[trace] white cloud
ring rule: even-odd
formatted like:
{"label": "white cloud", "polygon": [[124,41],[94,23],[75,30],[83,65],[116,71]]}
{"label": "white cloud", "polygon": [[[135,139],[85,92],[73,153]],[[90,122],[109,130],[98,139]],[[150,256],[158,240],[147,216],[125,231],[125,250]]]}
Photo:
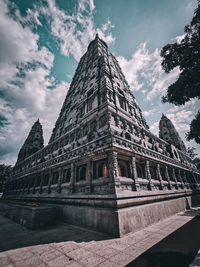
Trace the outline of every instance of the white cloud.
{"label": "white cloud", "polygon": [[177,36],[176,37],[173,41],[177,42],[179,45],[184,38],[185,36],[185,34]]}
{"label": "white cloud", "polygon": [[38,39],[38,35],[33,33],[28,27],[22,27],[20,23],[16,21],[7,15],[8,11],[7,5],[5,1],[0,1],[0,36],[1,34],[0,43],[1,48],[0,53],[0,63],[11,63],[19,61],[25,61],[25,62],[33,60],[35,53],[38,49],[37,43]]}
{"label": "white cloud", "polygon": [[195,111],[198,110],[199,102],[197,99],[192,99],[184,105],[180,106],[175,106],[171,108],[167,111],[166,112],[167,117],[171,120],[177,130],[182,136],[185,135],[186,132],[189,131],[190,127],[190,123],[194,117]]}
{"label": "white cloud", "polygon": [[143,115],[146,117],[150,116],[155,115],[155,113],[158,111],[156,110],[158,109],[155,108],[151,109],[147,111],[143,111]]}
{"label": "white cloud", "polygon": [[136,91],[140,90],[143,86],[143,82],[142,84],[139,80],[139,75],[142,70],[149,64],[149,56],[148,52],[146,48],[146,44],[144,43],[142,44],[140,44],[137,50],[132,56],[130,60],[129,60],[122,56],[117,57],[117,59],[128,82],[131,88],[131,90]]}
{"label": "white cloud", "polygon": [[[158,95],[164,95],[168,86],[176,80],[180,72],[178,68],[175,69],[168,74],[166,74],[162,69],[161,64],[160,49],[155,49],[151,54],[146,46],[146,43],[141,43],[136,51],[132,56],[130,60],[127,59],[121,56],[117,58],[122,69],[130,86],[132,91],[137,91],[141,90],[143,94],[146,93],[146,99],[150,101],[151,100]],[[145,87],[151,87],[148,89]]]}
{"label": "white cloud", "polygon": [[[39,36],[33,33],[29,27],[22,25],[19,21],[26,20],[26,18],[22,18],[18,21],[9,16],[9,12],[7,6],[7,2],[1,0],[0,5],[0,43],[1,47],[0,56],[0,89],[4,95],[4,99],[0,98],[0,114],[4,121],[4,127],[0,127],[0,150],[1,162],[11,163],[15,163],[16,158],[16,154],[23,143],[29,132],[33,123],[39,118],[44,125],[44,136],[46,143],[48,142],[53,126],[58,115],[64,98],[67,92],[69,85],[67,82],[63,82],[54,87],[54,79],[49,77],[54,60],[54,55],[45,47],[38,48],[38,43]],[[28,67],[27,64],[34,64],[34,68]],[[55,89],[48,89],[53,86]],[[20,14],[17,15],[19,20]]]}
{"label": "white cloud", "polygon": [[[2,128],[0,128],[0,151],[4,152],[4,155],[0,162],[5,162],[5,160],[8,165],[8,162],[14,164],[16,160],[16,154],[25,140],[34,122],[39,118],[43,126],[44,137],[45,139],[45,143],[47,143],[50,137],[53,127],[58,116],[61,108],[62,102],[66,94],[69,87],[69,83],[63,82],[61,84],[57,85],[55,89],[43,89],[44,101],[42,104],[41,108],[38,109],[36,108],[32,110],[27,107],[23,108],[19,108],[11,107],[5,101],[1,99],[0,106],[0,114],[7,118],[9,124]],[[37,79],[37,76],[34,77]],[[32,100],[34,101],[34,97]]]}
{"label": "white cloud", "polygon": [[159,134],[159,121],[155,122],[154,122],[151,126],[149,130],[155,135],[158,136]]}
{"label": "white cloud", "polygon": [[[41,109],[42,104],[44,101],[44,88],[51,84],[46,77],[49,73],[49,71],[53,65],[54,56],[46,47],[38,48],[38,43],[39,36],[31,31],[29,27],[23,26],[17,21],[8,16],[9,12],[5,1],[0,1],[0,43],[1,48],[0,53],[0,89],[4,91],[8,100],[12,101],[14,105],[22,106],[35,107]],[[29,63],[33,64],[37,63],[36,69],[32,70],[25,67]],[[24,76],[22,78],[20,74],[20,69],[23,69]]]}
{"label": "white cloud", "polygon": [[72,15],[68,15],[64,10],[59,9],[54,0],[48,0],[48,6],[42,11],[50,17],[51,23],[51,30],[53,35],[60,41],[61,53],[65,56],[73,55],[73,56],[78,62],[82,55],[86,52],[89,42],[94,39],[96,31],[98,32],[100,37],[109,44],[114,42],[114,39],[111,33],[107,33],[113,26],[110,21],[110,20],[99,29],[95,29],[94,24],[94,4],[92,0],[89,1],[85,0],[80,0],[78,6],[78,12]]}
{"label": "white cloud", "polygon": [[78,61],[86,50],[89,43],[95,36],[96,31],[108,43],[114,42],[114,38],[109,32],[113,26],[109,20],[98,29],[95,29],[93,19],[95,6],[93,0],[80,0],[78,3],[78,8],[76,13],[72,15],[67,14],[64,10],[59,9],[54,0],[47,0],[47,6],[37,5],[32,9],[27,10],[27,15],[22,17],[16,6],[14,17],[9,15],[8,4],[6,0],[0,2],[0,44],[1,48],[0,53],[0,90],[3,91],[4,99],[0,99],[0,114],[4,119],[4,127],[0,127],[0,150],[1,162],[11,163],[14,164],[16,160],[16,156],[20,148],[27,136],[33,124],[39,117],[43,127],[45,143],[48,142],[53,128],[69,86],[68,82],[62,82],[55,86],[56,82],[50,75],[54,62],[54,55],[45,47],[39,48],[38,43],[39,39],[39,35],[33,32],[33,28],[37,25],[41,26],[40,16],[45,15],[51,27],[51,33],[57,38],[62,54],[66,56],[70,54]]}
{"label": "white cloud", "polygon": [[191,121],[193,116],[193,112],[192,111],[184,110],[180,110],[179,112],[175,113],[168,113],[167,111],[167,117],[171,120],[175,127],[178,132],[180,132],[184,131],[184,133],[189,130],[190,127],[189,124]]}

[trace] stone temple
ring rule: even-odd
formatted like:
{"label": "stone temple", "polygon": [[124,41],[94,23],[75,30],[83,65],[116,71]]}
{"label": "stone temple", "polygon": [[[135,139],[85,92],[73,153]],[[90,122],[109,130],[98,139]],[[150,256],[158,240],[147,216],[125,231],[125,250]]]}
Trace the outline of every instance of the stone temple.
{"label": "stone temple", "polygon": [[170,120],[163,114],[159,126],[160,130],[159,137],[151,133],[143,115],[133,96],[123,73],[116,59],[108,49],[107,44],[97,36],[89,45],[87,51],[82,57],[77,68],[65,100],[54,128],[48,145],[43,146],[42,127],[39,121],[34,124],[29,135],[20,151],[12,176],[7,184],[4,199],[35,201],[53,206],[55,208],[57,217],[72,224],[80,225],[116,236],[121,236],[129,232],[136,231],[198,203],[199,199],[200,175],[187,153],[184,144]]}

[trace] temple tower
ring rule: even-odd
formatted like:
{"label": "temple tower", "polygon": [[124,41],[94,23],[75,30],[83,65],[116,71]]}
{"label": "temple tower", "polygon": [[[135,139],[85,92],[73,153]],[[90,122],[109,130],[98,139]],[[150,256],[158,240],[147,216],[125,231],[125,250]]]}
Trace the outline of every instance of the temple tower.
{"label": "temple tower", "polygon": [[30,156],[44,147],[43,133],[42,126],[39,121],[39,118],[33,125],[29,133],[27,138],[24,143],[19,152],[17,161],[16,165],[21,161]]}
{"label": "temple tower", "polygon": [[[117,236],[123,235],[131,231],[135,231],[184,209],[186,196],[190,197],[199,193],[200,176],[191,160],[186,155],[182,141],[170,121],[163,116],[161,123],[161,129],[160,138],[151,133],[143,115],[131,91],[135,88],[130,88],[114,55],[109,51],[106,43],[97,36],[90,44],[86,52],[80,60],[65,100],[47,146],[43,147],[42,128],[38,121],[32,129],[19,154],[19,158],[6,189],[5,198],[12,199],[33,199],[55,205],[57,212],[64,220]],[[168,131],[165,137],[164,130]],[[36,139],[37,146],[33,145]]]}
{"label": "temple tower", "polygon": [[180,150],[185,151],[186,151],[186,149],[185,145],[183,141],[179,135],[170,119],[168,119],[163,113],[160,121],[159,124],[159,137],[166,141],[167,142],[174,145],[174,146]]}
{"label": "temple tower", "polygon": [[[97,36],[89,45],[87,51],[80,60],[65,100],[49,142],[50,143],[70,131],[78,125],[81,125],[87,117],[87,121],[100,115],[105,106],[112,106],[118,113],[118,110],[122,110],[125,116],[129,118],[133,123],[138,125],[143,128],[148,129],[148,127],[140,109],[136,103],[135,99],[130,90],[127,82],[116,59],[108,49],[107,44]],[[87,131],[89,142],[96,134],[96,123],[92,123]],[[101,119],[101,124],[105,124],[107,119],[104,115]]]}

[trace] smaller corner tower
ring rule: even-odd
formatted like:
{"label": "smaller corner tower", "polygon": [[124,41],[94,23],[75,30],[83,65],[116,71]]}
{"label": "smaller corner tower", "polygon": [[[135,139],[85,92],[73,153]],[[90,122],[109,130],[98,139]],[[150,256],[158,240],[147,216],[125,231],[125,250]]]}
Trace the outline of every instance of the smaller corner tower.
{"label": "smaller corner tower", "polygon": [[161,138],[170,144],[174,145],[174,146],[182,151],[186,152],[186,147],[183,141],[179,135],[173,124],[170,119],[168,119],[163,113],[160,121],[159,124],[159,137]]}
{"label": "smaller corner tower", "polygon": [[20,150],[18,155],[17,164],[21,161],[33,154],[39,150],[44,147],[43,131],[42,126],[38,119],[33,125],[28,135],[28,136]]}

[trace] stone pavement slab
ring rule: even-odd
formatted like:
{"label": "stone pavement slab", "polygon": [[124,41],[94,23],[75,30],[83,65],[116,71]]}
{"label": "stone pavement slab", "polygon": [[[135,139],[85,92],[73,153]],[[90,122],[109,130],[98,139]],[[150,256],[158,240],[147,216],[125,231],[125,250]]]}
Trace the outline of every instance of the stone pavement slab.
{"label": "stone pavement slab", "polygon": [[62,267],[63,266],[105,266],[125,266],[142,254],[147,250],[190,221],[196,216],[200,214],[200,209],[195,209],[187,212],[177,214],[135,233],[131,233],[121,238],[113,238],[109,236],[86,229],[64,223],[58,222],[56,226],[38,230],[29,230],[4,217],[0,216],[0,267],[16,266],[18,267],[31,266],[35,267],[52,266]]}

